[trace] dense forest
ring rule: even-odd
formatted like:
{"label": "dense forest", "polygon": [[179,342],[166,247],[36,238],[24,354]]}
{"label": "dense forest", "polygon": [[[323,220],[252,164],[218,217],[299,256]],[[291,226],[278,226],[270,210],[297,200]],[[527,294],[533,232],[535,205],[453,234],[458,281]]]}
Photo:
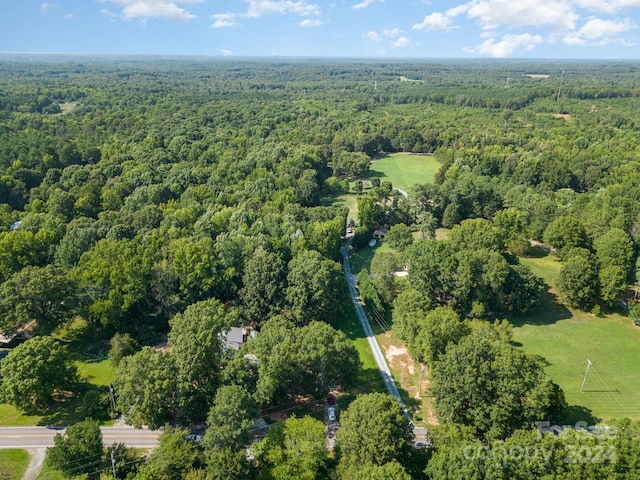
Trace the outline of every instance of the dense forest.
{"label": "dense forest", "polygon": [[[640,211],[640,64],[629,62],[436,61],[226,60],[187,58],[6,56],[0,64],[0,331],[9,337],[28,327],[34,337],[18,346],[2,361],[1,399],[26,413],[38,413],[75,395],[86,418],[57,439],[47,461],[64,472],[96,478],[104,471],[82,460],[103,451],[98,423],[110,409],[110,394],[128,424],[165,429],[158,448],[142,460],[138,452],[118,446],[118,478],[156,479],[611,478],[635,478],[640,472],[637,422],[619,419],[615,436],[577,430],[558,435],[537,433],[535,421],[559,422],[566,403],[561,388],[545,376],[541,359],[524,354],[513,342],[508,324],[494,319],[527,314],[536,309],[544,284],[519,258],[537,241],[561,259],[558,289],[567,305],[596,314],[636,307],[627,287],[637,282]],[[352,307],[340,262],[350,211],[331,200],[347,192],[359,193],[352,248],[359,249],[379,226],[389,228],[388,242],[400,252],[376,276],[360,275],[360,293],[366,303],[392,312],[393,330],[417,358],[431,365],[432,391],[441,424],[431,429],[431,449],[414,449],[412,426],[391,396],[358,390],[362,366],[356,348],[340,326]],[[336,446],[329,455],[323,422],[302,413],[279,422],[246,454],[259,413],[301,399],[322,400],[331,388],[345,392]],[[370,160],[386,151],[432,154],[441,164],[434,182],[414,186],[405,198],[389,182],[369,180]],[[79,389],[79,373],[66,354],[74,343],[60,333],[82,324],[93,352],[109,356],[116,367],[111,388]],[[233,326],[258,333],[238,350],[225,348],[225,336]],[[544,460],[494,454],[499,451],[549,452]],[[409,282],[389,281],[389,272],[405,265]],[[193,425],[207,426],[200,443],[185,438]],[[598,461],[581,461],[585,447],[599,454]],[[435,237],[438,228],[448,228],[446,241]]]}

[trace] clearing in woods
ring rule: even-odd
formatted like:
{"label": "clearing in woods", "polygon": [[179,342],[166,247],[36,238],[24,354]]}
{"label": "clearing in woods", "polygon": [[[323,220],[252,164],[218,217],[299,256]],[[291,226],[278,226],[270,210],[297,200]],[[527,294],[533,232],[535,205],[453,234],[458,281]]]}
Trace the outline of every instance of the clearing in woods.
{"label": "clearing in woods", "polygon": [[378,177],[382,180],[388,180],[392,182],[393,186],[397,187],[405,191],[409,192],[412,186],[416,184],[432,183],[435,175],[441,164],[433,155],[423,155],[408,153],[394,153],[392,154],[386,154],[373,161],[370,168],[370,177]]}
{"label": "clearing in woods", "polygon": [[[600,419],[604,421],[625,417],[640,420],[640,377],[637,372],[640,361],[640,327],[634,325],[630,318],[617,314],[601,316],[570,309],[558,301],[555,289],[561,263],[554,256],[548,255],[540,258],[521,258],[522,263],[530,266],[535,274],[543,278],[549,288],[543,295],[540,307],[533,313],[523,318],[514,320],[514,341],[519,342],[527,353],[538,355],[544,359],[548,376],[564,390],[569,407],[563,419],[568,425],[580,420],[590,422]],[[580,391],[588,360],[592,362],[583,391]]]}

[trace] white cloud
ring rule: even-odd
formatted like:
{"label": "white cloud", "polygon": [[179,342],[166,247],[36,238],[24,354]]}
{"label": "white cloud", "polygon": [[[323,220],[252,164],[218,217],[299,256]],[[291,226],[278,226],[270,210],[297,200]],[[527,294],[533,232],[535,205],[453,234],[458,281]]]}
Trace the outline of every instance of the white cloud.
{"label": "white cloud", "polygon": [[324,22],[320,20],[316,20],[306,19],[301,21],[298,25],[302,27],[313,27],[320,26],[324,24]]}
{"label": "white cloud", "polygon": [[523,27],[527,26],[540,27],[550,27],[558,31],[569,31],[575,28],[575,24],[579,17],[572,7],[570,2],[554,0],[537,0],[533,2],[529,0],[483,0],[470,2],[467,14],[469,18],[476,19],[483,29],[493,29],[501,26],[514,27]]}
{"label": "white cloud", "polygon": [[230,56],[234,55],[234,52],[230,50],[224,49],[222,49],[221,52],[222,55],[225,56]]}
{"label": "white cloud", "polygon": [[626,8],[636,8],[640,7],[640,0],[574,0],[575,5],[589,10],[611,14],[616,13]]}
{"label": "white cloud", "polygon": [[58,4],[45,2],[41,4],[40,9],[42,13],[47,13],[47,11],[56,7],[58,6],[56,5]]}
{"label": "white cloud", "polygon": [[411,45],[411,40],[406,37],[399,37],[393,44],[394,49],[395,48],[399,48],[404,47]]}
{"label": "white cloud", "polygon": [[278,14],[282,15],[289,14],[293,14],[301,16],[305,16],[320,15],[320,9],[318,5],[306,3],[305,0],[294,1],[288,0],[275,1],[269,0],[245,0],[250,4],[246,16],[253,18],[258,18],[267,14]]}
{"label": "white cloud", "polygon": [[389,38],[394,38],[403,33],[399,28],[396,28],[392,29],[387,29],[383,30],[383,35]]}
{"label": "white cloud", "polygon": [[378,2],[382,2],[385,0],[363,0],[362,2],[357,4],[352,7],[354,9],[363,9],[368,7],[372,4]]}
{"label": "white cloud", "polygon": [[99,13],[109,18],[110,20],[115,21],[118,17],[119,16],[115,13],[107,9],[101,9]]}
{"label": "white cloud", "polygon": [[564,38],[564,42],[570,45],[590,45],[611,43],[613,37],[634,29],[635,25],[628,19],[622,20],[603,20],[598,18],[594,18],[585,23],[578,31],[567,34]]}
{"label": "white cloud", "polygon": [[68,13],[64,15],[64,18],[68,20],[71,20],[73,17],[73,13]]}
{"label": "white cloud", "polygon": [[378,42],[382,41],[382,38],[377,32],[373,31],[369,31],[365,36],[365,37],[374,42]]}
{"label": "white cloud", "polygon": [[212,28],[224,28],[235,27],[241,25],[235,21],[236,14],[230,13],[225,13],[221,14],[215,14],[211,17],[216,21],[212,24]]}
{"label": "white cloud", "polygon": [[184,9],[178,6],[177,3],[186,4],[198,3],[202,0],[178,0],[174,2],[170,0],[99,0],[103,3],[114,3],[122,7],[122,17],[127,20],[139,18],[145,21],[150,18],[163,18],[177,22],[182,22],[190,20],[197,17]]}
{"label": "white cloud", "polygon": [[496,58],[501,58],[508,57],[517,50],[523,50],[527,51],[531,50],[544,41],[540,35],[522,34],[516,35],[512,34],[508,34],[503,36],[501,41],[496,42],[496,38],[490,38],[486,40],[472,49],[464,49],[469,53],[479,54]]}
{"label": "white cloud", "polygon": [[448,30],[451,26],[452,18],[442,13],[438,12],[434,12],[424,18],[423,22],[419,24],[415,24],[412,28],[416,30],[437,31],[443,31]]}

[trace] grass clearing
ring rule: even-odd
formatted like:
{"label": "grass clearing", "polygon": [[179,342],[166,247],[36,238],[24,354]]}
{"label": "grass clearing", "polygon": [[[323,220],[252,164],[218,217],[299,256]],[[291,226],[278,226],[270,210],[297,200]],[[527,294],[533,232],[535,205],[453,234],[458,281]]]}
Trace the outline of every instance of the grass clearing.
{"label": "grass clearing", "polygon": [[357,204],[357,199],[358,195],[354,194],[344,194],[333,197],[328,197],[322,200],[322,206],[345,206],[349,209],[349,213],[348,218],[356,220],[358,211]]}
{"label": "grass clearing", "polygon": [[45,461],[43,466],[36,480],[65,480],[68,478],[61,471],[53,469],[48,465],[46,461]]}
{"label": "grass clearing", "polygon": [[378,176],[382,179],[391,181],[393,185],[405,191],[409,191],[414,184],[433,183],[434,177],[441,164],[434,156],[403,153],[395,153],[393,154],[388,154],[376,160],[371,164],[370,173],[372,177]]}
{"label": "grass clearing", "polygon": [[20,449],[8,449],[4,450],[0,450],[0,479],[5,480],[18,480],[22,478],[22,476],[28,465],[30,460],[30,455],[26,450]]}
{"label": "grass clearing", "polygon": [[356,313],[353,305],[349,303],[342,313],[342,321],[335,327],[344,333],[353,343],[359,355],[362,366],[358,383],[358,387],[359,393],[363,393],[382,392],[386,391],[384,383],[378,369],[367,339]]}
{"label": "grass clearing", "polygon": [[352,273],[357,276],[362,269],[370,270],[370,268],[372,261],[377,254],[390,253],[397,253],[397,251],[393,249],[387,244],[378,240],[375,246],[373,247],[366,246],[356,251],[351,250],[349,256]]}
{"label": "grass clearing", "polygon": [[[530,266],[536,274],[542,277],[551,288],[543,297],[541,306],[537,311],[521,319],[514,320],[514,341],[520,343],[526,352],[542,357],[546,363],[546,371],[550,378],[563,389],[569,406],[564,421],[570,425],[580,420],[591,422],[598,420],[608,421],[614,418],[627,417],[640,420],[640,376],[637,369],[640,364],[640,328],[634,325],[629,318],[618,314],[597,317],[588,313],[572,310],[559,303],[554,293],[554,288],[559,274],[560,262],[551,255],[538,258],[522,258],[522,263]],[[593,363],[586,381],[584,392],[580,392],[588,359]]]}
{"label": "grass clearing", "polygon": [[[37,415],[28,415],[7,404],[0,404],[0,426],[60,425],[71,425],[84,419],[81,412],[82,399],[85,393],[89,390],[107,391],[106,387],[111,383],[115,370],[109,359],[90,356],[83,353],[92,341],[86,322],[76,319],[56,335],[60,341],[69,344],[69,355],[78,369],[80,380],[73,397],[65,401],[55,402],[46,410]],[[100,419],[102,425],[112,425],[114,421],[108,419],[106,415]]]}

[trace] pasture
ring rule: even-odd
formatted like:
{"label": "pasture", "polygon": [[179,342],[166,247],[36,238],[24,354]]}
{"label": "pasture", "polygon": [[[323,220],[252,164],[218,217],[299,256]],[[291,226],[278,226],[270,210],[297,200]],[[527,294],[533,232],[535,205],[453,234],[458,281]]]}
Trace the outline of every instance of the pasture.
{"label": "pasture", "polygon": [[395,153],[393,154],[387,154],[373,161],[370,168],[370,173],[371,177],[378,177],[382,180],[390,180],[394,186],[408,192],[414,184],[432,183],[435,175],[441,164],[434,156],[403,153]]}
{"label": "pasture", "polygon": [[[591,422],[597,420],[608,421],[614,418],[627,417],[640,420],[640,376],[637,369],[640,364],[640,327],[635,326],[629,318],[616,313],[600,317],[587,313],[569,309],[558,301],[554,289],[561,264],[551,255],[539,258],[522,258],[522,263],[529,265],[537,275],[541,276],[550,288],[543,296],[541,305],[535,312],[521,319],[514,320],[514,341],[518,342],[527,353],[538,355],[544,359],[548,376],[564,390],[569,407],[563,420],[569,425],[581,420]],[[583,392],[581,388],[588,360],[592,361]]]}

